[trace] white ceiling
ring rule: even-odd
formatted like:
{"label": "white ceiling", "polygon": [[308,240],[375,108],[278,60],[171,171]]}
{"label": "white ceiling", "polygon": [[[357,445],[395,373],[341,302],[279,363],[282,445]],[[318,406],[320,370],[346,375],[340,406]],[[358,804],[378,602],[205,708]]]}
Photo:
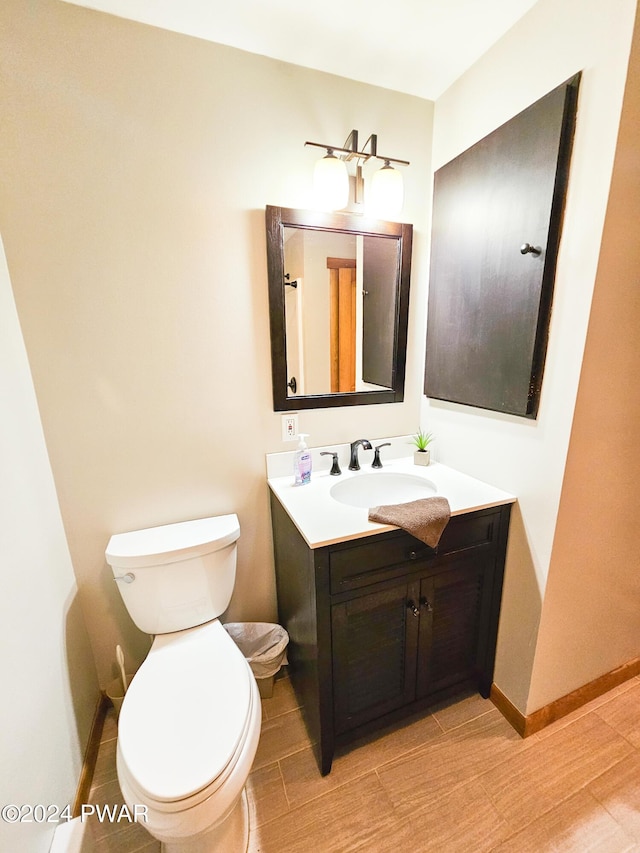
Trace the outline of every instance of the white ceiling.
{"label": "white ceiling", "polygon": [[335,5],[323,0],[64,0],[75,4],[315,69],[434,100],[501,37],[538,0],[343,0]]}

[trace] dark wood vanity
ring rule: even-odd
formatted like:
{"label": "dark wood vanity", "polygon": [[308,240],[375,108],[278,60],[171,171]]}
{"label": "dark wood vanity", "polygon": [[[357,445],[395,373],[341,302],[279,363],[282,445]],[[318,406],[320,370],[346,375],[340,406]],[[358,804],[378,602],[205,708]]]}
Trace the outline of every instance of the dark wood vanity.
{"label": "dark wood vanity", "polygon": [[435,550],[401,530],[393,530],[311,549],[274,493],[270,494],[280,622],[291,636],[288,654],[291,679],[302,708],[311,739],[316,745],[321,774],[329,774],[335,747],[377,727],[430,706],[470,686],[488,698],[492,680],[511,503],[452,516]]}

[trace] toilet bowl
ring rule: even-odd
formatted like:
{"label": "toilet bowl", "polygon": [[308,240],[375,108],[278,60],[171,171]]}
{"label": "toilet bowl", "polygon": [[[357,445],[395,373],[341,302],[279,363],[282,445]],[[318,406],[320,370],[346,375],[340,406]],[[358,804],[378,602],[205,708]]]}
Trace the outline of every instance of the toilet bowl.
{"label": "toilet bowl", "polygon": [[244,787],[253,762],[260,734],[261,705],[256,682],[248,663],[217,617],[227,608],[233,587],[238,523],[235,514],[112,536],[105,553],[130,614],[140,629],[155,634],[151,650],[134,677],[125,696],[118,722],[117,775],[126,804],[144,815],[144,827],[161,842],[165,853],[243,853],[248,845],[249,819]]}

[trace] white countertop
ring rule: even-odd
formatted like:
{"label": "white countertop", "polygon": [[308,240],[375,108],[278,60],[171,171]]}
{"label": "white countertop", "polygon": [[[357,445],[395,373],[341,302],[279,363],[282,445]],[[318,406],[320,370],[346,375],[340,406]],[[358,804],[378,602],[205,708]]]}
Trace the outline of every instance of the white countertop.
{"label": "white countertop", "polygon": [[[368,521],[368,509],[349,506],[337,501],[329,494],[329,490],[339,481],[377,472],[369,464],[363,465],[361,460],[362,469],[357,472],[346,470],[339,476],[331,476],[328,470],[314,471],[310,483],[302,486],[293,486],[293,474],[269,477],[268,484],[310,547],[315,548],[335,543],[368,536],[397,528]],[[448,499],[453,516],[485,508],[512,503],[516,500],[514,496],[495,487],[436,462],[428,466],[415,466],[412,455],[385,461],[380,473],[397,472],[422,477],[436,486],[436,493]]]}

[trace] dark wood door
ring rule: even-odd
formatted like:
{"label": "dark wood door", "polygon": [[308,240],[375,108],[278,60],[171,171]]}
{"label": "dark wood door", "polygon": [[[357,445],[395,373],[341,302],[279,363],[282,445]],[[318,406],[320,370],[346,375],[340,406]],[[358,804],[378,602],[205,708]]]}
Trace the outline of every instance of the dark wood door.
{"label": "dark wood door", "polygon": [[394,367],[396,363],[396,325],[395,321],[398,311],[398,297],[399,249],[396,241],[377,236],[364,236],[363,242],[363,348],[362,377],[364,381],[386,388],[393,388],[395,383]]}
{"label": "dark wood door", "polygon": [[412,702],[415,696],[416,661],[419,621],[418,599],[420,590],[419,581],[400,584],[332,606],[332,624],[334,695],[334,717],[335,733],[339,734]]}
{"label": "dark wood door", "polygon": [[491,559],[476,553],[466,557],[457,558],[455,566],[446,571],[422,580],[420,591],[420,627],[417,672],[417,699],[456,684],[471,679],[477,679],[479,667],[480,641],[485,622],[489,615],[491,586],[490,577]]}
{"label": "dark wood door", "polygon": [[[523,416],[536,417],[547,339],[557,254],[575,120],[578,77],[557,88],[436,172],[435,176],[425,382],[426,396]],[[522,252],[527,243],[534,250]]]}

